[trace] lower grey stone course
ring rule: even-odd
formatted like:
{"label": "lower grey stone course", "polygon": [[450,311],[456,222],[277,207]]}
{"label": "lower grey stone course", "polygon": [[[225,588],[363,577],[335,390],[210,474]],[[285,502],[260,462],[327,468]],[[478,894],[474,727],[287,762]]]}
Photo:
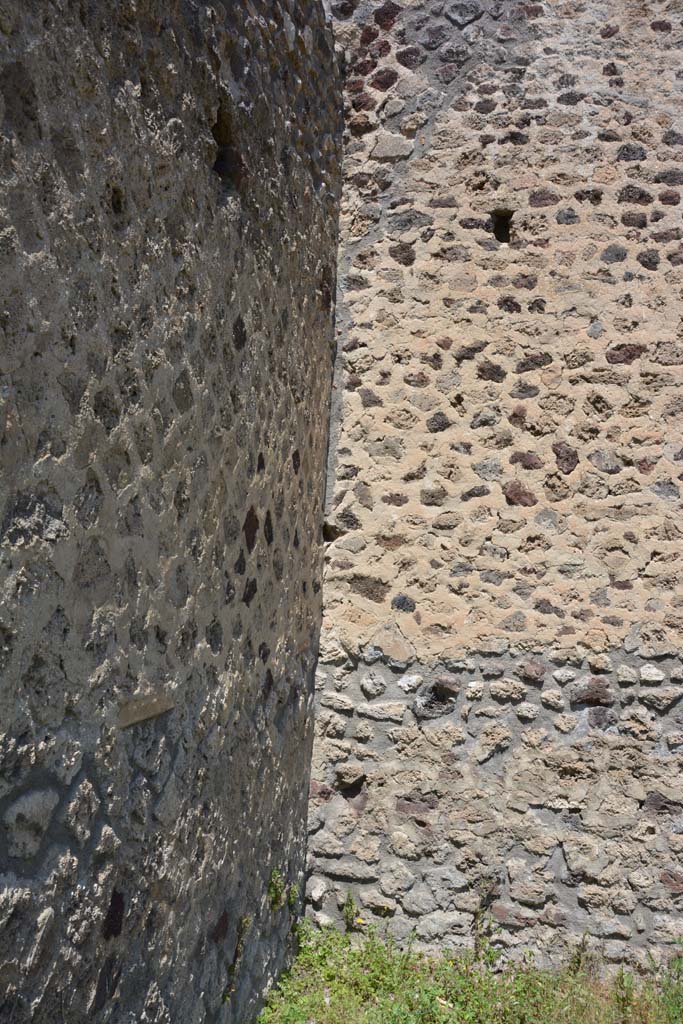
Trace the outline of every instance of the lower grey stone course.
{"label": "lower grey stone course", "polygon": [[352,899],[359,927],[375,922],[403,941],[412,935],[419,945],[432,951],[471,944],[483,933],[519,957],[530,951],[540,963],[561,963],[582,940],[609,963],[646,967],[650,955],[666,961],[682,936],[683,870],[683,665],[677,657],[648,659],[621,651],[593,654],[579,646],[571,650],[532,653],[511,649],[483,655],[471,651],[448,659],[447,665],[391,668],[392,654],[372,650],[371,663],[321,664],[310,825],[308,911],[316,922],[342,922]]}

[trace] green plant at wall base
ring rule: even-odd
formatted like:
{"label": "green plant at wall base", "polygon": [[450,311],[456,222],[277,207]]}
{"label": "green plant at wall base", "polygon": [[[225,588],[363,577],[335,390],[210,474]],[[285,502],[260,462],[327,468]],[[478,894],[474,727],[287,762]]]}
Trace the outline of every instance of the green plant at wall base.
{"label": "green plant at wall base", "polygon": [[490,878],[481,880],[478,893],[479,900],[476,910],[475,908],[472,929],[475,955],[479,955],[481,951],[485,949],[489,955],[495,956],[495,950],[490,941],[493,931],[493,920],[488,910],[497,892],[496,882]]}
{"label": "green plant at wall base", "polygon": [[356,905],[352,893],[348,890],[344,903],[341,908],[342,918],[347,932],[357,931],[365,923],[360,916],[359,908]]}
{"label": "green plant at wall base", "polygon": [[271,872],[267,892],[269,902],[273,911],[277,911],[285,902],[287,891],[281,872],[276,868]]}
{"label": "green plant at wall base", "polygon": [[294,912],[297,907],[299,894],[297,888],[293,885],[289,885],[287,892],[287,903],[290,911]]}
{"label": "green plant at wall base", "polygon": [[588,973],[596,966],[594,962],[594,955],[589,951],[588,944],[588,933],[584,932],[580,940],[570,954],[567,967],[570,972],[575,973],[583,972]]}
{"label": "green plant at wall base", "polygon": [[530,962],[513,963],[497,950],[494,964],[484,942],[482,955],[461,951],[430,958],[409,947],[403,950],[372,928],[361,938],[329,929],[317,931],[305,922],[298,930],[300,949],[292,968],[271,995],[258,1024],[466,1024],[683,1024],[683,957],[673,958],[668,966],[636,978],[624,970],[611,980],[575,964],[556,971],[536,969]]}
{"label": "green plant at wall base", "polygon": [[682,951],[672,959],[664,976],[661,983],[662,1000],[668,1014],[667,1021],[674,1020],[683,1021],[683,940],[679,940],[677,944]]}
{"label": "green plant at wall base", "polygon": [[495,932],[492,917],[483,913],[478,915],[475,911],[473,927],[473,951],[475,958],[493,967],[501,955],[501,950],[493,944],[492,940]]}

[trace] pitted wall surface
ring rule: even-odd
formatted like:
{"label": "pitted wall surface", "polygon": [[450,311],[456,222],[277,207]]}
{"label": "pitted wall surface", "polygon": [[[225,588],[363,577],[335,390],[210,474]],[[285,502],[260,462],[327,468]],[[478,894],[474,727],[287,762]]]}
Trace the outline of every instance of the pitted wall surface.
{"label": "pitted wall surface", "polygon": [[683,456],[681,146],[683,11],[679,2],[346,1],[333,4],[337,38],[346,51],[346,136],[340,267],[339,350],[328,489],[325,603],[310,829],[311,906],[317,920],[337,919],[349,891],[365,919],[382,918],[400,938],[414,930],[427,947],[471,943],[484,922],[512,950],[560,960],[585,932],[610,961],[644,962],[649,951],[665,958],[682,932],[683,588],[680,521]]}
{"label": "pitted wall surface", "polygon": [[248,1019],[286,956],[301,887],[312,721],[312,690],[320,617],[320,528],[330,383],[340,108],[330,26],[318,1],[195,4],[189,0],[97,2],[13,0],[0,4],[0,594],[0,1021],[23,1022],[198,1022]]}

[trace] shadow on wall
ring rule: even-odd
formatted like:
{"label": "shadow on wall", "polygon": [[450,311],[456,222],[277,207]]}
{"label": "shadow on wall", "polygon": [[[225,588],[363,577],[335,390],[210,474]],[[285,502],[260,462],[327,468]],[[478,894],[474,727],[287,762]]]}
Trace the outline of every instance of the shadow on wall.
{"label": "shadow on wall", "polygon": [[322,497],[330,388],[341,115],[332,33],[319,0],[288,4],[263,0],[202,8],[183,0],[171,0],[160,15],[156,4],[117,5],[4,4],[0,19],[4,48],[0,61],[0,205],[4,225],[0,367],[0,877],[0,1017],[15,1023],[89,1019],[202,1022],[249,1020],[288,956],[302,888],[314,675],[320,623]]}

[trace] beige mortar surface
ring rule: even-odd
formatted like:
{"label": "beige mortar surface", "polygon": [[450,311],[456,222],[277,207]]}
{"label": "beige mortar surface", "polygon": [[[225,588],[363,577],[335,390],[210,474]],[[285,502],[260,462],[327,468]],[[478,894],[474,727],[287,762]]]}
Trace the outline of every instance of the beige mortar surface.
{"label": "beige mortar surface", "polygon": [[[431,660],[485,639],[606,649],[624,642],[676,649],[682,636],[681,514],[683,330],[681,326],[680,99],[680,12],[672,12],[671,31],[652,31],[653,4],[497,4],[502,15],[473,22],[468,44],[434,4],[403,4],[394,24],[359,54],[360,27],[377,27],[373,14],[381,5],[360,5],[351,22],[338,21],[338,37],[349,47],[348,101],[356,99],[362,75],[354,70],[381,41],[393,47],[363,84],[363,94],[376,103],[370,132],[347,141],[342,226],[342,394],[334,453],[330,519],[343,533],[327,550],[325,631],[354,650],[370,641],[377,627],[394,618],[420,658]],[[468,61],[446,88],[430,60],[410,71],[395,56],[424,37],[419,17],[448,29],[445,45],[469,46]],[[511,244],[496,243],[487,220],[492,209],[514,210]],[[405,148],[400,157],[382,161],[382,139],[397,139]],[[415,612],[395,614],[390,603],[400,593],[415,601]],[[399,73],[387,92],[371,85],[382,68]],[[643,226],[624,225],[624,215],[645,217]],[[630,145],[643,159],[619,160]],[[600,30],[613,24],[619,31],[604,39]],[[358,118],[350,104],[350,132]]]}

